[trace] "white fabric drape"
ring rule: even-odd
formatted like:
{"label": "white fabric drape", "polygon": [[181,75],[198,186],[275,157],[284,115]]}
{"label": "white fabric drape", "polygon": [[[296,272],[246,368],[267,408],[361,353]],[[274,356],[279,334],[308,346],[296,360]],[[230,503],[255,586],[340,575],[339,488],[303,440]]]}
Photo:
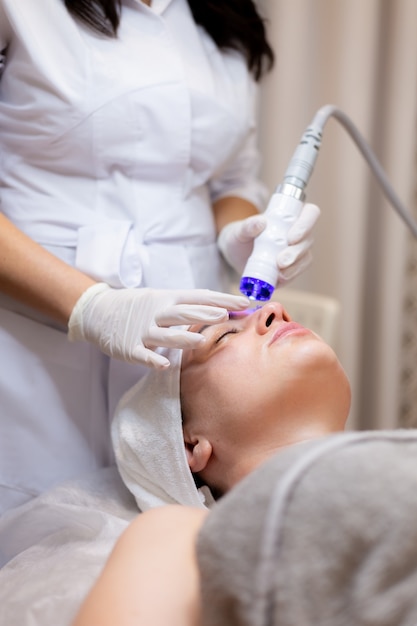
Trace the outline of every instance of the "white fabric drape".
{"label": "white fabric drape", "polygon": [[[268,32],[277,57],[275,68],[262,84],[260,105],[263,178],[272,192],[279,181],[302,133],[320,107],[326,104],[335,104],[348,115],[376,153],[399,197],[411,210],[414,199],[415,154],[416,148],[417,6],[414,0],[264,0],[259,5],[267,20]],[[296,287],[336,297],[343,305],[337,353],[352,383],[353,401],[349,425],[354,428],[389,428],[399,424],[401,348],[405,267],[408,245],[417,246],[417,241],[410,237],[405,226],[383,195],[364,159],[347,133],[337,121],[331,119],[325,129],[323,142],[315,170],[307,190],[307,200],[319,204],[323,215],[315,230],[314,265],[292,284]]]}

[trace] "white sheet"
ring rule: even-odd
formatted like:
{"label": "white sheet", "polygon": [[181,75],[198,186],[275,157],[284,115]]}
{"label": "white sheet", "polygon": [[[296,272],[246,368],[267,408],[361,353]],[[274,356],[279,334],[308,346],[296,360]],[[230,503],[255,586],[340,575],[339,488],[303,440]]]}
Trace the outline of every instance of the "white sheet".
{"label": "white sheet", "polygon": [[115,542],[130,520],[139,513],[133,498],[122,482],[115,468],[107,468],[76,482],[72,482],[56,488],[24,505],[5,514],[0,520],[0,563],[4,565],[0,571],[0,626],[69,626],[82,600],[104,564]]}

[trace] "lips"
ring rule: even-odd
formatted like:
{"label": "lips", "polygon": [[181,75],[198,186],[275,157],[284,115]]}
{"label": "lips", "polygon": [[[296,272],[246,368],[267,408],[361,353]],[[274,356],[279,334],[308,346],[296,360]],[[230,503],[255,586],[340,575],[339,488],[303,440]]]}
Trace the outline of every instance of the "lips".
{"label": "lips", "polygon": [[290,335],[304,335],[311,334],[311,331],[300,325],[295,322],[283,322],[279,327],[273,334],[269,345],[286,337]]}

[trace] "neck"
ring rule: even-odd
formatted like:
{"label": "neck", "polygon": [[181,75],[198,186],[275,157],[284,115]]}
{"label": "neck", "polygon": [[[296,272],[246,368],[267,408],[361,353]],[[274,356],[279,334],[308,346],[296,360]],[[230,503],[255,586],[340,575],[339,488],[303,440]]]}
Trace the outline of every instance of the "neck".
{"label": "neck", "polygon": [[[257,440],[250,448],[246,446],[243,454],[241,448],[229,449],[227,459],[224,463],[219,460],[218,469],[222,468],[222,472],[217,473],[223,477],[221,481],[221,489],[223,493],[228,491],[249,474],[275,454],[294,445],[327,436],[344,430],[345,419],[323,419],[323,413],[320,418],[314,419],[311,415],[306,423],[301,423],[285,432],[281,432],[278,437],[270,436],[264,440]],[[281,442],[277,446],[276,441]],[[227,466],[227,471],[223,468]]]}

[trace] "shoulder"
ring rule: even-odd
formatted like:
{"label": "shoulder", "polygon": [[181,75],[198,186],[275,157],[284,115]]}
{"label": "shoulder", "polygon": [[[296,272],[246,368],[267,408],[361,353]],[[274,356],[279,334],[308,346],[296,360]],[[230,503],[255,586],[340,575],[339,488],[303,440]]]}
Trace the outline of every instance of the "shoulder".
{"label": "shoulder", "polygon": [[166,506],[156,507],[138,515],[130,525],[122,536],[120,541],[126,544],[130,544],[134,543],[138,540],[143,541],[146,536],[153,539],[158,539],[163,542],[166,540],[170,542],[171,538],[167,534],[167,529],[177,537],[196,533],[200,527],[208,513],[206,509],[175,505],[168,505]]}
{"label": "shoulder", "polygon": [[30,0],[0,0],[0,50],[6,48],[10,41],[15,36],[25,42],[35,42],[35,39],[42,39],[50,34],[54,34],[57,29],[57,24],[61,28],[63,24],[65,27],[72,26],[73,21],[68,12],[64,3],[56,0],[43,0],[41,9],[39,4]]}

